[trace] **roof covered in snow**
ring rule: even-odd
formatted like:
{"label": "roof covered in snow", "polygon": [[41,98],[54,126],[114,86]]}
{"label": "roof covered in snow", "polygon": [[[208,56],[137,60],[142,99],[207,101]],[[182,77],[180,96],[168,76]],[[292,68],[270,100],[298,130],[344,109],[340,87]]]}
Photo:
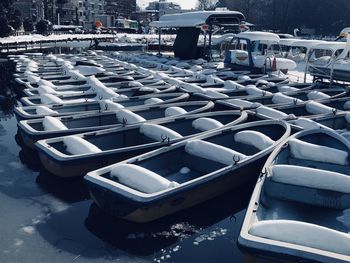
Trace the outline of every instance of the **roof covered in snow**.
{"label": "roof covered in snow", "polygon": [[346,42],[340,42],[328,41],[330,42],[326,42],[318,44],[312,47],[315,49],[333,50],[334,51],[345,48],[347,44]]}
{"label": "roof covered in snow", "polygon": [[302,47],[311,48],[316,45],[319,44],[323,43],[326,41],[316,40],[299,40],[301,41],[297,41],[291,44],[292,47]]}
{"label": "roof covered in snow", "polygon": [[224,20],[224,23],[227,24],[232,20],[232,24],[236,24],[245,19],[244,15],[242,13],[235,11],[198,11],[194,12],[190,12],[174,14],[164,15],[160,17],[159,21],[150,22],[150,26],[161,28],[172,27],[195,27],[200,26],[204,24],[208,24],[213,23],[213,24],[220,23],[221,20]]}
{"label": "roof covered in snow", "polygon": [[275,42],[279,42],[280,40],[279,36],[276,34],[268,32],[263,32],[255,31],[257,32],[251,31],[246,31],[248,32],[244,32],[237,34],[237,37],[251,40],[252,41],[264,41]]}

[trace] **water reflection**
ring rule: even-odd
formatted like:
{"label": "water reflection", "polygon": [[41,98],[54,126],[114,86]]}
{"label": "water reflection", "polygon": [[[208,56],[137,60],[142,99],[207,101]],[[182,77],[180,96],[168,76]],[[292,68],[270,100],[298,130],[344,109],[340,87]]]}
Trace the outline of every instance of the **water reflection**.
{"label": "water reflection", "polygon": [[229,219],[231,226],[240,227],[242,218],[237,218],[236,214],[242,211],[246,207],[252,190],[248,188],[241,191],[231,192],[202,204],[154,222],[145,224],[138,224],[124,221],[113,217],[103,212],[96,204],[91,204],[88,217],[85,221],[86,228],[99,238],[119,249],[129,253],[141,256],[147,256],[152,255],[171,245],[188,238],[193,235],[197,235],[192,244],[197,245],[203,241],[208,240],[213,240],[217,237],[225,235],[228,229],[219,228],[205,235],[198,235],[202,230],[214,225],[225,219]]}

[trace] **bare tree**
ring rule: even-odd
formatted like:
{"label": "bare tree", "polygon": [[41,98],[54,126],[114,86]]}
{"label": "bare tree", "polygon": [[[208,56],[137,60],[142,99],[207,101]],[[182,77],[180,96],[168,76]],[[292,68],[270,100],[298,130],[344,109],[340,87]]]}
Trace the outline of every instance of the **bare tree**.
{"label": "bare tree", "polygon": [[219,1],[217,0],[197,0],[197,9],[200,10],[207,10],[214,9],[216,4]]}

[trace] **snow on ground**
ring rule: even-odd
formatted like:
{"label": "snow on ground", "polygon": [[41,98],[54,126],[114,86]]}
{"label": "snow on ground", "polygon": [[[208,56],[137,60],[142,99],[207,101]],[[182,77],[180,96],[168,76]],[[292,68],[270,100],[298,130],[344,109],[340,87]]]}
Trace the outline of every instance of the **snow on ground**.
{"label": "snow on ground", "polygon": [[[117,34],[68,34],[54,35],[44,36],[39,34],[35,34],[18,36],[13,36],[2,38],[0,38],[0,45],[13,44],[17,44],[29,42],[36,42],[53,41],[51,42],[58,41],[78,41],[82,40],[105,39],[113,39],[113,38],[134,40],[151,39],[158,39],[158,35],[152,34],[131,34],[119,33]],[[174,35],[163,35],[162,38],[164,41],[174,39]]]}
{"label": "snow on ground", "polygon": [[[306,63],[304,62],[299,62],[298,64],[297,62],[297,67],[293,70],[289,70],[287,75],[291,81],[295,82],[302,83],[304,82]],[[313,79],[311,75],[310,74],[306,74],[306,80],[305,82],[312,83],[313,81]]]}

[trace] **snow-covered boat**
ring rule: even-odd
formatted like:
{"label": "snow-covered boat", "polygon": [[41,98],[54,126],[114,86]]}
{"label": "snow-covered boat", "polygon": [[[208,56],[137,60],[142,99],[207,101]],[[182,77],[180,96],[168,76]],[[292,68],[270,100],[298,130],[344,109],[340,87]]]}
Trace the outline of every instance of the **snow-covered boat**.
{"label": "snow-covered boat", "polygon": [[336,115],[318,116],[312,117],[308,119],[303,118],[299,118],[295,120],[290,122],[290,123],[299,128],[308,130],[311,129],[318,129],[316,128],[325,129],[332,129],[350,141],[350,116],[349,112],[343,111],[345,112],[341,112],[334,114]]}
{"label": "snow-covered boat", "polygon": [[[230,46],[234,46],[236,48],[234,49],[227,50],[225,58],[225,62],[233,68],[236,69],[244,69],[249,70],[252,72],[262,72],[272,70],[276,71],[280,70],[284,72],[294,69],[296,67],[296,63],[292,60],[280,57],[273,54],[269,54],[268,50],[269,50],[271,45],[276,44],[280,41],[279,35],[267,32],[248,32],[250,31],[237,34],[231,41]],[[242,47],[246,47],[243,50]]]}
{"label": "snow-covered boat", "polygon": [[327,99],[319,100],[297,101],[291,105],[278,105],[271,107],[271,105],[267,106],[263,105],[255,105],[254,103],[242,100],[243,101],[225,102],[220,102],[220,107],[216,106],[217,110],[233,109],[237,109],[237,105],[241,104],[247,108],[251,108],[248,112],[252,117],[257,116],[258,120],[263,119],[282,119],[292,121],[299,117],[312,118],[324,116],[334,116],[338,113],[348,110],[350,105],[349,102],[349,97],[341,97],[343,98]]}
{"label": "snow-covered boat", "polygon": [[51,173],[61,177],[71,177],[83,175],[92,170],[124,160],[149,151],[181,141],[206,132],[224,128],[229,126],[236,125],[246,120],[247,116],[247,112],[233,111],[226,111],[224,112],[215,112],[203,113],[176,118],[164,120],[153,121],[127,127],[110,129],[101,131],[78,134],[71,136],[59,137],[37,141],[36,147],[43,166]]}
{"label": "snow-covered boat", "polygon": [[117,127],[121,127],[151,120],[166,118],[170,119],[180,115],[192,114],[209,111],[214,107],[214,103],[205,101],[196,101],[194,102],[180,102],[168,104],[140,106],[132,107],[128,109],[117,107],[108,111],[97,113],[57,117],[47,116],[43,118],[23,120],[18,123],[19,133],[20,134],[25,146],[34,149],[35,142],[41,139],[51,138],[68,135]]}
{"label": "snow-covered boat", "polygon": [[238,241],[241,247],[259,257],[269,261],[273,258],[290,262],[350,262],[349,214],[350,210],[350,177],[349,164],[350,144],[346,139],[329,129],[314,129],[297,133],[287,140],[274,151],[267,161],[260,175],[249,204]]}
{"label": "snow-covered boat", "polygon": [[166,147],[90,172],[84,178],[93,199],[101,208],[117,217],[136,222],[149,222],[203,202],[233,189],[240,187],[257,178],[257,172],[265,161],[268,155],[275,147],[290,135],[290,126],[284,122],[274,121],[264,121],[239,125],[209,133]]}
{"label": "snow-covered boat", "polygon": [[272,93],[268,91],[262,93],[257,96],[252,95],[244,97],[223,98],[216,102],[216,109],[220,109],[226,105],[229,105],[237,109],[245,110],[246,109],[254,109],[262,105],[274,108],[274,107],[281,106],[296,105],[304,102],[310,100],[316,101],[320,101],[339,98],[344,97],[349,95],[349,90],[340,87],[332,89],[310,89],[299,89],[291,87],[282,86],[279,92]]}
{"label": "snow-covered boat", "polygon": [[190,94],[178,92],[180,93],[154,93],[146,95],[123,98],[117,98],[110,100],[92,101],[76,103],[62,104],[34,105],[36,106],[19,106],[15,108],[14,112],[18,121],[28,119],[42,118],[45,116],[53,116],[57,117],[62,116],[101,112],[106,111],[110,111],[117,108],[126,108],[144,105],[147,107],[147,105],[166,104],[188,100]]}
{"label": "snow-covered boat", "polygon": [[313,51],[310,56],[308,65],[308,69],[311,75],[316,79],[328,79],[332,81],[341,81],[350,82],[350,76],[349,78],[350,68],[350,64],[348,56],[350,49],[350,35],[348,38],[348,42],[328,42],[315,46]]}
{"label": "snow-covered boat", "polygon": [[139,96],[147,94],[156,93],[164,93],[175,92],[177,88],[173,85],[165,84],[157,86],[142,86],[123,88],[115,88],[115,89],[107,87],[98,83],[98,84],[91,87],[86,91],[70,93],[61,92],[53,93],[46,87],[42,94],[25,97],[20,98],[22,105],[29,106],[41,105],[60,104],[80,103],[85,102],[97,101],[107,99],[125,99],[129,97]]}

